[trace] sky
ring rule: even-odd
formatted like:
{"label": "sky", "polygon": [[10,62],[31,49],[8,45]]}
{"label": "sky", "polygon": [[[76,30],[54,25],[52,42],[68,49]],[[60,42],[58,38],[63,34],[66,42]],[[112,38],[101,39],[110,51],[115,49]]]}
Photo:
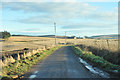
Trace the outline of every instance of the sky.
{"label": "sky", "polygon": [[70,36],[87,36],[100,35],[117,34],[118,32],[118,4],[117,0],[92,0],[90,1],[86,0],[82,1],[78,0],[43,0],[45,1],[39,0],[30,0],[32,1],[24,0],[2,0],[2,3],[0,7],[0,14],[1,19],[0,23],[0,31],[4,31],[4,30],[8,31],[12,34],[34,35],[53,35],[54,33],[54,22],[56,22],[57,31],[57,35],[64,35],[66,31],[67,33],[67,35]]}

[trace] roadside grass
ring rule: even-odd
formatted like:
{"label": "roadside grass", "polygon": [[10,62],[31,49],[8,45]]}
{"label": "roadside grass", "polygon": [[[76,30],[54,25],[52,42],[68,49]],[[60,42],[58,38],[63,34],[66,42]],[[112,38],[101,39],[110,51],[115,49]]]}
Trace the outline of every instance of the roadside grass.
{"label": "roadside grass", "polygon": [[[87,45],[78,44],[80,45],[75,45],[79,47],[84,51],[84,50],[87,51],[93,52],[91,53],[94,54],[94,55],[102,57],[109,62],[111,62],[113,64],[120,65],[120,52],[118,51],[111,51],[104,48],[104,49],[99,48],[90,46],[85,46]],[[114,47],[117,48],[119,47]],[[112,47],[111,45],[110,47]]]}
{"label": "roadside grass", "polygon": [[84,51],[80,48],[81,47],[71,46],[73,50],[77,55],[85,60],[92,65],[94,66],[92,67],[97,67],[102,69],[106,71],[109,71],[120,72],[120,65],[116,65],[111,63],[99,56],[94,56],[96,55],[92,54],[93,53],[88,51]]}
{"label": "roadside grass", "polygon": [[7,66],[2,67],[2,78],[5,77],[10,78],[14,78],[14,76],[19,76],[23,74],[28,71],[31,67],[31,66],[35,65],[38,61],[42,60],[48,56],[61,47],[63,46],[58,46],[53,48],[52,48],[48,50],[46,50],[40,53],[36,53],[36,54],[29,57],[27,57],[21,60],[17,60],[13,63],[12,63]]}

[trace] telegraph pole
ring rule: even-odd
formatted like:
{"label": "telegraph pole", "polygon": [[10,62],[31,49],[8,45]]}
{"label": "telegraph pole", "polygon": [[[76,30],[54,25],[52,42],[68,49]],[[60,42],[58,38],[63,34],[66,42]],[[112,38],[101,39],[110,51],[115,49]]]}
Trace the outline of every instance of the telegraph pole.
{"label": "telegraph pole", "polygon": [[65,33],[65,45],[66,43],[66,31]]}
{"label": "telegraph pole", "polygon": [[56,23],[54,21],[54,25],[55,33],[55,46],[56,44]]}

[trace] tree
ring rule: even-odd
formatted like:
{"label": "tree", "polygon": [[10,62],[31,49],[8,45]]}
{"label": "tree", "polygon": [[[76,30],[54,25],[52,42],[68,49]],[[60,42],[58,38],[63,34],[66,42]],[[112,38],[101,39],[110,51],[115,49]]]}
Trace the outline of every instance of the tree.
{"label": "tree", "polygon": [[88,36],[84,36],[84,38],[90,38]]}
{"label": "tree", "polygon": [[12,35],[8,32],[6,31],[2,32],[0,32],[0,38],[7,39]]}

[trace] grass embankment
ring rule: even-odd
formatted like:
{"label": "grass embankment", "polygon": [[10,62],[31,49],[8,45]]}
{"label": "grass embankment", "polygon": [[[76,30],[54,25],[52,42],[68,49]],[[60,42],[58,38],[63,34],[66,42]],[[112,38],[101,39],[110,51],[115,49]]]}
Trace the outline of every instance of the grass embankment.
{"label": "grass embankment", "polygon": [[[79,47],[84,51],[89,51],[93,53],[91,54],[95,54],[94,55],[102,57],[109,62],[111,62],[113,64],[120,65],[120,51],[119,50],[115,51],[112,51],[108,49],[108,50],[104,48],[105,49],[102,48],[90,46],[85,46],[87,45],[78,44],[80,45],[75,45]],[[113,47],[116,48],[118,49],[118,47]],[[114,46],[110,46],[108,47],[112,47]]]}
{"label": "grass embankment", "polygon": [[74,52],[79,56],[85,60],[92,65],[94,66],[92,67],[97,67],[102,69],[106,71],[111,71],[120,72],[120,65],[116,65],[109,62],[105,60],[101,57],[100,56],[96,56],[93,54],[91,53],[93,52],[83,51],[80,47],[72,46],[71,46]]}
{"label": "grass embankment", "polygon": [[48,50],[46,50],[40,53],[36,53],[36,54],[29,57],[27,57],[21,60],[18,60],[11,64],[2,68],[2,77],[14,78],[12,77],[17,76],[21,76],[19,75],[23,74],[28,71],[29,68],[30,70],[31,66],[35,65],[38,61],[42,60],[47,57],[47,56],[51,54],[55,51],[61,47],[63,46],[58,46],[53,48],[52,48]]}

